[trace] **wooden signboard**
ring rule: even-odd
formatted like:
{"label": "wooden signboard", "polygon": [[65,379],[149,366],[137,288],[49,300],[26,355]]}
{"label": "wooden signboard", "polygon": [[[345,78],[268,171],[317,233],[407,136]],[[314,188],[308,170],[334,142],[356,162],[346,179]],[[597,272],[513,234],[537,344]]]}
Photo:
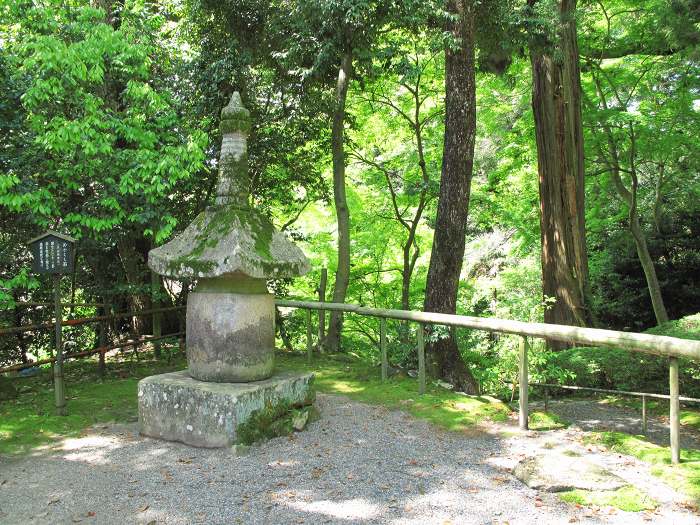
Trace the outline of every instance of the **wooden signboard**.
{"label": "wooden signboard", "polygon": [[38,273],[45,274],[65,274],[73,272],[75,251],[75,238],[49,230],[47,232],[33,239],[28,242],[30,250],[33,256],[33,270]]}

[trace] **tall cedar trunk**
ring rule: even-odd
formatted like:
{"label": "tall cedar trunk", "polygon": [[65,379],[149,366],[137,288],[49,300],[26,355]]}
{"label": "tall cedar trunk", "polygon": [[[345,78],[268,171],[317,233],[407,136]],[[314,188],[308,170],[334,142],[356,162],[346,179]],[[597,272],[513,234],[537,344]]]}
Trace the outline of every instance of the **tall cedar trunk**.
{"label": "tall cedar trunk", "polygon": [[[470,0],[447,0],[447,10],[457,15],[457,20],[449,23],[449,29],[457,45],[445,48],[445,125],[442,170],[434,237],[427,279],[424,309],[429,312],[456,313],[457,294],[465,247],[465,238],[473,163],[476,127],[474,23],[474,7]],[[427,348],[432,373],[454,384],[456,389],[471,393],[478,393],[478,385],[460,355],[453,332],[449,336],[430,343]]]}
{"label": "tall cedar trunk", "polygon": [[[349,48],[342,57],[338,75],[336,90],[336,100],[332,128],[332,150],[334,199],[337,219],[338,241],[337,266],[333,296],[333,302],[344,303],[349,282],[350,262],[350,220],[346,197],[345,180],[345,163],[344,140],[345,109],[348,87],[352,71],[352,54]],[[342,312],[335,312],[331,314],[325,346],[328,351],[337,351],[340,347],[340,338],[342,330],[343,320]]]}
{"label": "tall cedar trunk", "polygon": [[[559,0],[557,14],[561,22],[555,41],[543,45],[534,43],[531,47],[531,58],[533,82],[532,97],[538,158],[541,239],[542,249],[541,259],[543,290],[544,296],[554,298],[556,302],[544,311],[545,323],[585,326],[593,323],[587,300],[589,296],[587,251],[585,241],[584,190],[584,160],[579,60],[575,18],[576,0]],[[563,344],[550,342],[551,346],[561,348]],[[531,6],[538,0],[530,0]]]}

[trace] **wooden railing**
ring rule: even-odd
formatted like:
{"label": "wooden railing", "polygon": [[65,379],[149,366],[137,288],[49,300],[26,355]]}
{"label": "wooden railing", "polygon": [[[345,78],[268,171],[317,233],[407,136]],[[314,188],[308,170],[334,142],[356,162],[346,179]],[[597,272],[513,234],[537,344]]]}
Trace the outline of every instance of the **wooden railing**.
{"label": "wooden railing", "polygon": [[[674,464],[680,462],[680,401],[679,390],[679,370],[678,357],[700,361],[700,341],[689,340],[672,337],[541,323],[530,323],[511,320],[414,311],[370,308],[358,305],[297,300],[276,300],[277,307],[306,309],[306,321],[307,357],[311,361],[313,349],[313,330],[311,324],[311,312],[338,311],[379,318],[380,330],[381,378],[386,381],[388,373],[388,364],[386,340],[386,320],[391,319],[418,323],[417,340],[419,393],[424,394],[426,385],[425,348],[424,331],[426,325],[441,325],[473,329],[519,336],[519,424],[522,429],[528,428],[528,395],[529,391],[528,364],[529,337],[566,342],[570,344],[616,348],[669,357],[669,395],[643,394],[649,397],[669,398],[671,459]],[[20,327],[0,328],[0,335],[41,330],[56,326],[74,326],[92,323],[100,323],[100,347],[91,350],[66,355],[65,358],[82,357],[96,353],[100,353],[100,370],[104,369],[104,355],[106,351],[126,346],[135,346],[141,342],[154,342],[164,338],[176,336],[182,338],[183,332],[165,335],[158,333],[144,341],[131,341],[121,344],[108,346],[105,341],[105,322],[119,318],[142,315],[154,315],[185,308],[178,306],[166,308],[157,308],[136,312],[126,312],[72,320],[62,320]],[[41,363],[33,363],[26,365],[16,365],[4,368],[0,372],[15,370]],[[582,389],[563,385],[546,385],[553,387]],[[54,362],[53,357],[41,362]],[[160,322],[156,325],[160,333]]]}
{"label": "wooden railing", "polygon": [[689,340],[672,337],[542,323],[531,323],[511,320],[425,312],[371,308],[358,305],[297,300],[277,300],[276,305],[280,307],[307,309],[307,353],[310,360],[312,355],[312,336],[310,311],[339,311],[380,318],[380,346],[382,369],[382,378],[386,379],[388,363],[386,352],[386,318],[418,323],[420,327],[417,334],[419,392],[424,394],[426,377],[425,364],[424,331],[425,325],[441,325],[474,329],[520,336],[519,355],[519,424],[522,429],[528,428],[528,337],[565,342],[569,344],[615,348],[669,357],[670,442],[672,463],[680,463],[680,421],[679,370],[678,357],[700,361],[700,341]]}

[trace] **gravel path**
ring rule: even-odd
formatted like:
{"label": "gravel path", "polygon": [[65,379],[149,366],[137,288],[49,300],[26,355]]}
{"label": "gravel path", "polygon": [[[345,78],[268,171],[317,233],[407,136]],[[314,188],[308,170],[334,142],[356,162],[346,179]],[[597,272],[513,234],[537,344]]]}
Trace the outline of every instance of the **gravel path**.
{"label": "gravel path", "polygon": [[[641,412],[630,408],[620,407],[592,400],[558,400],[549,402],[547,409],[583,430],[616,431],[634,434],[642,434]],[[659,418],[649,416],[647,422],[647,439],[659,445],[668,446],[670,441],[668,417]],[[681,447],[688,448],[700,449],[700,434],[686,427],[681,427]],[[542,409],[543,405],[539,403],[533,403],[533,409]]]}
{"label": "gravel path", "polygon": [[535,492],[512,477],[509,470],[520,459],[542,445],[541,439],[566,440],[566,433],[517,433],[501,438],[503,427],[492,426],[469,434],[448,433],[402,413],[356,403],[341,397],[318,395],[318,404],[323,417],[305,431],[288,438],[279,438],[252,448],[246,456],[237,457],[227,450],[204,450],[137,436],[134,425],[99,427],[80,438],[64,440],[61,449],[13,459],[0,457],[0,523],[113,523],[174,524],[197,523],[293,524],[298,523],[481,524],[638,523],[697,523],[698,518],[669,503],[657,512],[634,514],[576,507],[565,504],[555,495]]}

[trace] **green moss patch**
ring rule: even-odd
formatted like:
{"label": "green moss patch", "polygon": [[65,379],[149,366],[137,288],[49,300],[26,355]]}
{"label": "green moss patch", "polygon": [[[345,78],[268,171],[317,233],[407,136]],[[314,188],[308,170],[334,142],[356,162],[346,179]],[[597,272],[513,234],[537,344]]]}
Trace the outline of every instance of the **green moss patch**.
{"label": "green moss patch", "polygon": [[393,376],[385,382],[381,381],[379,367],[369,365],[362,361],[343,356],[317,356],[309,368],[304,357],[290,354],[278,354],[277,359],[278,368],[299,371],[313,371],[315,375],[314,383],[318,391],[328,393],[345,395],[356,400],[375,405],[381,405],[391,409],[399,409],[449,430],[462,431],[469,429],[482,422],[489,421],[506,421],[511,411],[507,405],[491,398],[461,395],[432,384],[428,384],[424,395],[418,395],[418,380],[399,375]]}
{"label": "green moss patch", "polygon": [[618,432],[601,432],[599,433],[591,433],[588,438],[589,442],[605,445],[610,450],[635,457],[651,465],[651,472],[672,487],[682,492],[695,502],[700,502],[700,450],[681,449],[681,463],[675,466],[671,462],[671,456],[670,447],[660,446],[646,440],[641,436],[635,436]]}
{"label": "green moss patch", "polygon": [[569,423],[552,413],[536,411],[529,414],[528,423],[529,430],[534,430],[543,431],[560,429],[569,427]]}
{"label": "green moss patch", "polygon": [[649,496],[649,495],[630,485],[628,485],[614,491],[595,491],[575,490],[564,492],[560,494],[561,499],[567,502],[586,506],[593,505],[602,507],[607,506],[614,507],[627,512],[638,512],[648,510],[654,510],[659,504]]}
{"label": "green moss patch", "polygon": [[237,428],[237,444],[248,445],[277,437],[289,435],[295,431],[301,430],[310,422],[319,419],[319,412],[312,406],[295,406],[288,403],[280,403],[273,405],[268,403],[264,408],[253,412],[247,421]]}

